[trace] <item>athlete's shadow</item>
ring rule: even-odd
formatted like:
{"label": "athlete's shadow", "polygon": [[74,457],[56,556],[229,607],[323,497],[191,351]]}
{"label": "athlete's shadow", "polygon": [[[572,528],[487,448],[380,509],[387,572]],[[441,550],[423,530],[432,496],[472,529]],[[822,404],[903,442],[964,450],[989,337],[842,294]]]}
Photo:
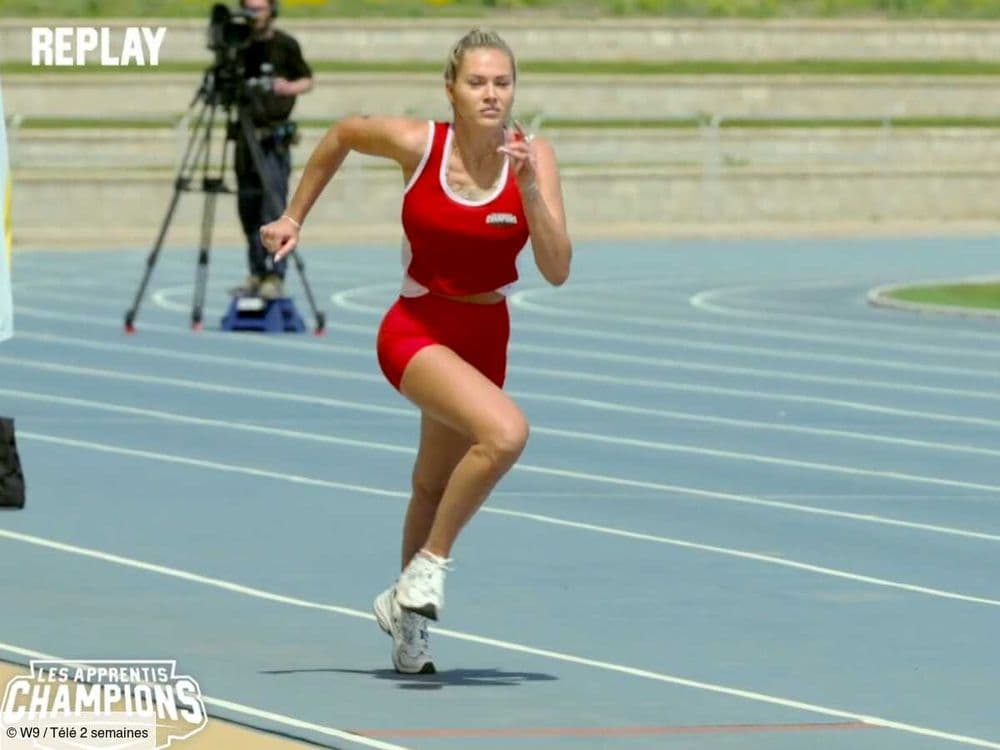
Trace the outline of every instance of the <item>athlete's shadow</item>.
{"label": "athlete's shadow", "polygon": [[502,671],[495,669],[456,669],[440,671],[434,674],[418,675],[400,674],[390,669],[359,670],[355,669],[315,668],[305,669],[273,670],[262,670],[260,674],[277,675],[308,673],[327,673],[368,675],[376,679],[393,681],[402,689],[427,690],[438,690],[446,687],[515,687],[527,682],[558,680],[556,676],[544,673],[530,672]]}

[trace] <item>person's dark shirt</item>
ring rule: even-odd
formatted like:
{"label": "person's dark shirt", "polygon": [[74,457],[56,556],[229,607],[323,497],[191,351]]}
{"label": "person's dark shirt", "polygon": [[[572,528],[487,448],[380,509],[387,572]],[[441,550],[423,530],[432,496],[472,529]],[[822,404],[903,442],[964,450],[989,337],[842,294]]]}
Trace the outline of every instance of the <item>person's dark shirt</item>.
{"label": "person's dark shirt", "polygon": [[[245,78],[260,78],[262,64],[269,63],[273,66],[272,76],[284,78],[290,81],[313,77],[312,70],[304,59],[298,42],[290,35],[274,28],[271,38],[254,40],[244,52]],[[296,97],[280,96],[271,91],[265,92],[253,88],[252,93],[254,122],[258,125],[274,124],[287,120],[294,106]]]}

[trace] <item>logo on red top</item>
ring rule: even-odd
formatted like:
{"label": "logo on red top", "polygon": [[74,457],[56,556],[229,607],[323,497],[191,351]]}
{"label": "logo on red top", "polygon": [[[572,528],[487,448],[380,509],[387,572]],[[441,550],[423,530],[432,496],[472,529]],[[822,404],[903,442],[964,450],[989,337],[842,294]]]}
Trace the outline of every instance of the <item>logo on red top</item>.
{"label": "logo on red top", "polygon": [[517,216],[511,213],[490,213],[485,220],[486,224],[491,225],[516,225],[518,222]]}

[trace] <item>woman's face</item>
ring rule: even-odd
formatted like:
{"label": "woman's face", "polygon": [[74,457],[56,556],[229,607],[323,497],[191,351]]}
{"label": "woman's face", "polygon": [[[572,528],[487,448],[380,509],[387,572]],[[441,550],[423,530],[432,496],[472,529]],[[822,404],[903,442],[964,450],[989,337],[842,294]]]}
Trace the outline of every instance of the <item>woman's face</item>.
{"label": "woman's face", "polygon": [[480,48],[467,51],[461,59],[454,83],[448,84],[446,88],[457,119],[486,126],[501,126],[508,121],[514,98],[514,73],[511,59],[502,49]]}

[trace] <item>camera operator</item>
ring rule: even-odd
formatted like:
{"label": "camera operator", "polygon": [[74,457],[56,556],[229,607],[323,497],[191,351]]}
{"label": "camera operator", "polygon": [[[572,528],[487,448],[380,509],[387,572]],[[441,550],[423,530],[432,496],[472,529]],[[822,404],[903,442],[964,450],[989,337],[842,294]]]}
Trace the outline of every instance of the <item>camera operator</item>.
{"label": "camera operator", "polygon": [[[251,40],[243,55],[244,71],[252,103],[250,111],[263,155],[263,175],[257,175],[248,146],[237,140],[235,163],[238,191],[238,209],[242,227],[248,242],[249,276],[242,285],[232,290],[234,295],[259,295],[267,300],[283,296],[283,283],[287,260],[276,261],[262,246],[259,231],[260,226],[278,218],[286,206],[291,168],[290,146],[295,136],[295,124],[288,120],[297,96],[312,90],[313,85],[312,70],[303,58],[298,42],[290,35],[272,27],[277,11],[277,0],[241,0],[241,8],[251,20],[253,30]],[[281,206],[270,205],[263,190],[261,176],[275,194]]]}

